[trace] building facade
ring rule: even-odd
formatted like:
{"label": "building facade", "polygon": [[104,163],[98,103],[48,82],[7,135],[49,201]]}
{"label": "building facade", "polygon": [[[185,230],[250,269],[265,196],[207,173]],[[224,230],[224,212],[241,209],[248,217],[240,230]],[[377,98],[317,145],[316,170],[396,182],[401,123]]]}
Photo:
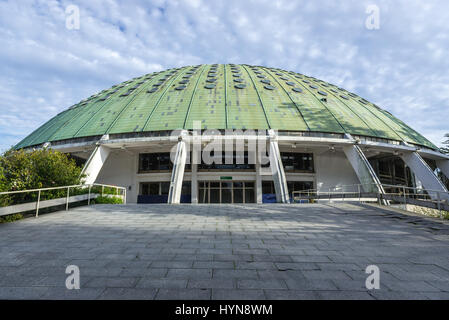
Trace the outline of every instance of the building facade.
{"label": "building facade", "polygon": [[447,188],[434,172],[437,168],[449,178],[449,158],[428,140],[385,110],[350,92],[329,83],[294,72],[258,66],[228,64],[224,65],[200,65],[167,70],[138,77],[102,91],[58,114],[19,143],[16,148],[33,148],[50,147],[70,154],[85,161],[86,184],[96,182],[127,187],[127,203],[244,203],[289,202],[296,193],[307,190],[324,191],[338,187],[349,188],[359,185],[364,190],[382,192],[382,184],[420,186],[424,189],[447,192]]}

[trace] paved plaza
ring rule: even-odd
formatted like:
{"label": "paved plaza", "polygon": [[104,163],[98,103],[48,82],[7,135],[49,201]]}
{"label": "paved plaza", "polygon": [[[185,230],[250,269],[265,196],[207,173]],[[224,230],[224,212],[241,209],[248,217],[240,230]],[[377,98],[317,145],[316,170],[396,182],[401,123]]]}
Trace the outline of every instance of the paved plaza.
{"label": "paved plaza", "polygon": [[[341,203],[337,204],[265,205],[98,205],[49,214],[0,225],[0,299],[337,299],[449,299],[449,225],[426,218],[416,217],[368,206]],[[380,289],[367,290],[365,268],[374,264],[380,268]],[[77,265],[80,271],[80,290],[66,289],[66,268],[70,265]]]}

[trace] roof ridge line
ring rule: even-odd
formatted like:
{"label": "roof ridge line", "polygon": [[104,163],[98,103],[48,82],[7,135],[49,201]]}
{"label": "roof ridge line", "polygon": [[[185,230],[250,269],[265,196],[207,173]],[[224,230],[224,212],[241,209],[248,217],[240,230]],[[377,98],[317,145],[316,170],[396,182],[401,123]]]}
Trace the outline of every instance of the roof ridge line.
{"label": "roof ridge line", "polygon": [[264,114],[266,120],[268,125],[269,129],[272,129],[271,125],[266,112],[264,105],[260,96],[260,94],[257,88],[251,75],[247,69],[245,65],[240,65],[244,68],[248,75],[253,85],[258,97],[259,101],[261,104]]}
{"label": "roof ridge line", "polygon": [[348,132],[345,128],[340,122],[331,110],[319,99],[315,96],[312,91],[307,88],[307,86],[302,84],[297,78],[293,76],[295,82],[300,84],[303,88],[313,96],[318,102],[320,104],[329,112],[338,124],[343,130],[345,133],[349,133]]}
{"label": "roof ridge line", "polygon": [[109,132],[118,120],[119,118],[128,106],[136,99],[138,95],[148,87],[150,86],[150,84],[154,81],[148,81],[147,86],[143,85],[137,93],[133,94],[132,98],[126,104],[118,114],[117,116],[111,123],[107,129],[104,134],[108,134]]}
{"label": "roof ridge line", "polygon": [[[102,111],[105,106],[109,104],[110,104],[111,101],[107,101],[109,100],[107,98],[94,114],[90,117],[88,119],[75,133],[72,138],[75,138],[84,127],[92,120],[95,115]],[[123,89],[127,86],[125,85],[115,92],[114,92],[113,96],[114,95],[118,94],[119,91],[125,91],[125,89]],[[128,81],[130,81],[129,80],[125,81],[120,83],[121,84]],[[137,80],[132,81],[133,82]],[[106,93],[105,95],[107,95]],[[99,101],[98,99],[97,101]]]}
{"label": "roof ridge line", "polygon": [[183,129],[185,129],[188,116],[189,116],[192,102],[197,90],[198,84],[204,71],[209,65],[208,64],[204,64],[203,63],[201,72],[199,75],[192,93],[187,110],[183,125]]}
{"label": "roof ridge line", "polygon": [[146,127],[148,124],[153,114],[159,106],[162,99],[165,95],[169,89],[172,83],[178,79],[181,75],[185,73],[185,71],[187,68],[191,68],[193,66],[189,66],[185,67],[182,67],[182,69],[177,76],[172,79],[163,92],[154,106],[153,110],[150,113],[140,132],[144,132]]}
{"label": "roof ridge line", "polygon": [[283,90],[284,91],[295,106],[301,116],[309,131],[312,131],[309,126],[300,109],[298,105],[292,98],[290,95],[290,94],[281,84],[278,80],[277,78],[272,75],[271,71],[267,71],[265,67],[262,67],[264,71],[268,73],[278,84]]}

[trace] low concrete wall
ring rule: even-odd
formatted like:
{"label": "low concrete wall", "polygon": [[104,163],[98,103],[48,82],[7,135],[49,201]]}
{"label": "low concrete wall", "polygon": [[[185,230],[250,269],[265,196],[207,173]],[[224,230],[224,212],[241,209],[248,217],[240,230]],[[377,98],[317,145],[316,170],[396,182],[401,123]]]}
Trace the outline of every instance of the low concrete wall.
{"label": "low concrete wall", "polygon": [[[440,210],[436,209],[409,204],[408,204],[404,206],[404,204],[399,204],[395,205],[391,205],[391,207],[420,214],[425,216],[434,217],[440,217]],[[448,211],[441,211],[441,214],[443,214]]]}

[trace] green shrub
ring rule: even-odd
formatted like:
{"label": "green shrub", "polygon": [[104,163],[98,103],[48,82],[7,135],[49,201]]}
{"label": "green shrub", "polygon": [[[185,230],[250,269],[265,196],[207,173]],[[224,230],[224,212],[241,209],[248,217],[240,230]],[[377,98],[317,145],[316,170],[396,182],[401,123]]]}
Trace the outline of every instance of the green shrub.
{"label": "green shrub", "polygon": [[21,214],[11,214],[13,215],[9,215],[1,217],[0,218],[0,223],[6,223],[15,221],[23,219],[23,215]]}
{"label": "green shrub", "polygon": [[[49,149],[41,149],[28,152],[21,150],[9,150],[0,156],[0,191],[16,191],[74,185],[78,185],[83,177],[81,174],[82,168],[77,165],[75,160],[63,153]],[[4,206],[29,202],[37,201],[38,192],[29,192],[4,196],[0,196],[0,206]],[[41,201],[64,197],[68,194],[66,189],[41,191]]]}
{"label": "green shrub", "polygon": [[449,220],[449,212],[445,211],[442,211],[442,215],[443,219]]}
{"label": "green shrub", "polygon": [[93,200],[92,199],[92,203],[95,204],[123,204],[123,200],[121,198],[117,197],[100,196]]}

